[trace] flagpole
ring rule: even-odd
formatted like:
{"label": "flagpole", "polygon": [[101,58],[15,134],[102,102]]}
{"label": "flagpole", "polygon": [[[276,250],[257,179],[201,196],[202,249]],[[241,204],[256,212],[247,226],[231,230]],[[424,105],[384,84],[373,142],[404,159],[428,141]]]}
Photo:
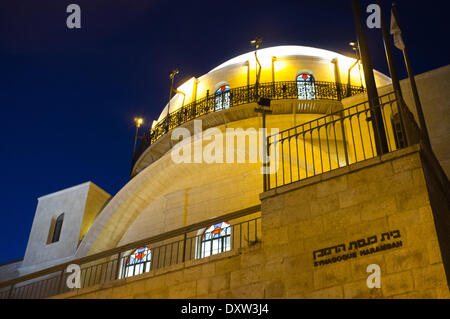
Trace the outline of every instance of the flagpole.
{"label": "flagpole", "polygon": [[352,0],[352,6],[357,34],[360,47],[361,58],[363,66],[364,74],[366,85],[369,105],[371,112],[372,118],[371,120],[373,128],[376,147],[378,155],[386,154],[389,150],[387,143],[386,134],[380,107],[378,93],[375,81],[373,67],[371,61],[370,53],[365,32],[365,25],[362,18],[359,0]]}
{"label": "flagpole", "polygon": [[393,88],[400,97],[402,97],[402,94],[398,75],[396,65],[394,60],[392,46],[390,40],[389,33],[385,17],[383,12],[383,8],[380,0],[375,0],[380,8],[380,13],[381,27],[387,60],[388,66],[393,84]]}
{"label": "flagpole", "polygon": [[[417,113],[421,130],[422,139],[426,146],[431,150],[431,145],[426,124],[425,121],[421,103],[420,100],[416,83],[409,56],[407,51],[404,37],[403,36],[404,47],[402,51],[404,56],[405,63],[410,81],[412,92],[414,99]],[[395,1],[392,5],[392,13],[396,21],[396,22],[403,34],[403,30],[401,29],[396,5]]]}
{"label": "flagpole", "polygon": [[394,92],[397,102],[398,107],[398,111],[400,115],[400,119],[403,130],[404,136],[406,140],[406,144],[409,145],[408,136],[406,133],[406,127],[404,121],[404,117],[403,98],[400,83],[399,77],[397,72],[397,68],[393,54],[392,44],[391,43],[388,28],[383,10],[383,7],[380,0],[375,0],[380,8],[380,13],[381,27],[386,56],[387,61],[390,74],[392,81]]}

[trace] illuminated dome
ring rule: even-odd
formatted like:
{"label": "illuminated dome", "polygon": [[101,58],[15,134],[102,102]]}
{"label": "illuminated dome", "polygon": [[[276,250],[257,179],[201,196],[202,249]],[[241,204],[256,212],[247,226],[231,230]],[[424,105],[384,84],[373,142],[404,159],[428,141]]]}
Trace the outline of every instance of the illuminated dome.
{"label": "illuminated dome", "polygon": [[[260,82],[295,81],[296,75],[303,70],[314,75],[316,81],[322,81],[337,82],[345,84],[349,83],[347,75],[349,69],[357,60],[332,51],[304,46],[278,46],[260,49],[256,52],[262,68]],[[214,94],[222,84],[226,84],[233,88],[253,84],[256,79],[256,69],[255,50],[235,57],[214,68],[206,74],[197,78],[193,77],[178,87],[176,90],[185,94],[175,94],[170,102],[170,113],[175,112],[181,107],[196,99],[202,98],[208,94]],[[351,71],[351,85],[363,85],[363,76],[355,66]],[[377,85],[384,86],[391,82],[390,78],[375,70]],[[163,110],[154,125],[164,119],[168,113],[169,102]],[[338,77],[335,72],[339,73]]]}
{"label": "illuminated dome", "polygon": [[[272,57],[303,56],[320,58],[331,61],[336,58],[345,59],[352,63],[355,61],[354,59],[347,57],[335,52],[327,50],[304,46],[278,46],[274,47],[265,48],[258,50],[258,54],[259,58]],[[231,59],[221,64],[209,72],[213,72],[226,67],[236,64],[243,63],[254,57],[254,50]]]}
{"label": "illuminated dome", "polygon": [[[338,53],[322,49],[302,46],[278,46],[260,49],[256,52],[261,69],[258,88],[256,88],[258,65],[253,51],[240,55],[225,62],[214,68],[209,72],[197,78],[193,77],[179,86],[171,100],[165,107],[157,120],[152,122],[152,129],[141,142],[133,158],[132,177],[163,155],[174,145],[169,141],[165,141],[169,136],[169,132],[177,127],[182,126],[192,130],[193,119],[205,119],[204,128],[213,127],[232,121],[236,121],[257,116],[254,110],[257,96],[271,99],[274,114],[325,114],[342,109],[342,99],[364,92],[364,79],[361,65],[357,60]],[[390,78],[375,70],[375,79],[379,87],[391,84]]]}

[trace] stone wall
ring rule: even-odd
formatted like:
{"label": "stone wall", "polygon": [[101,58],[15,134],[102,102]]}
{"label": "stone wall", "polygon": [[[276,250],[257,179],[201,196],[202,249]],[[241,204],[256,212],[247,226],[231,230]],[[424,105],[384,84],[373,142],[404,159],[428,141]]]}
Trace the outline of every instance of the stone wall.
{"label": "stone wall", "polygon": [[[286,278],[284,282],[289,284],[287,294],[297,297],[342,298],[449,298],[450,296],[438,241],[433,214],[430,204],[418,147],[415,146],[334,171],[264,195],[262,202],[262,229],[266,255],[271,256],[267,263],[271,261],[291,264],[295,274],[302,274],[302,279],[296,284],[285,271]],[[367,238],[377,234],[378,243],[356,250],[357,257],[338,262],[314,267],[313,251],[345,243],[349,254],[349,242]],[[360,252],[380,244],[381,234],[398,230],[400,233],[401,247],[376,252],[362,257]],[[381,268],[381,289],[368,289],[366,283],[368,275],[366,269],[369,264],[378,264]],[[268,243],[273,243],[273,254],[268,251]],[[329,257],[345,254],[342,252]],[[299,289],[299,285],[307,287]]]}
{"label": "stone wall", "polygon": [[[408,148],[299,182],[262,194],[262,242],[249,247],[157,270],[141,275],[67,293],[57,298],[450,298],[450,294],[444,269],[418,146]],[[314,251],[346,243],[346,251],[341,251],[339,255],[356,251],[356,257],[315,267],[315,261],[332,259],[333,254],[314,260]],[[369,274],[365,271],[369,264],[378,264],[381,269],[381,288],[369,289],[365,283]],[[347,244],[361,239],[372,238],[374,234],[379,241],[352,251]],[[365,255],[360,253],[381,244],[382,237],[387,243],[402,242],[394,248],[370,252]],[[381,234],[389,232],[392,237],[387,239]]]}

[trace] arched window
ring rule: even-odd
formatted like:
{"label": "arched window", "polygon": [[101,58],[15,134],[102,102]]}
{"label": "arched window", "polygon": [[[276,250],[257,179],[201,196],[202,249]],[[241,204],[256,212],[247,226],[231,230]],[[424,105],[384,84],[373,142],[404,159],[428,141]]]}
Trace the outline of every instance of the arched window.
{"label": "arched window", "polygon": [[297,76],[298,99],[302,100],[306,100],[315,99],[315,88],[314,77],[310,74],[302,73]]}
{"label": "arched window", "polygon": [[147,247],[140,247],[132,252],[128,258],[126,259],[123,277],[128,277],[141,274],[150,271],[151,263],[151,250]]}
{"label": "arched window", "polygon": [[230,87],[227,85],[223,85],[223,86],[219,88],[216,92],[215,105],[215,109],[216,111],[226,109],[230,107]]}
{"label": "arched window", "polygon": [[200,249],[200,258],[206,257],[227,251],[231,250],[231,229],[230,225],[226,222],[222,222],[211,226],[206,229],[201,238]]}
{"label": "arched window", "polygon": [[51,236],[49,241],[47,242],[50,243],[59,242],[62,226],[64,219],[64,213],[62,213],[56,218],[54,217],[52,221],[52,225],[50,227],[50,232]]}

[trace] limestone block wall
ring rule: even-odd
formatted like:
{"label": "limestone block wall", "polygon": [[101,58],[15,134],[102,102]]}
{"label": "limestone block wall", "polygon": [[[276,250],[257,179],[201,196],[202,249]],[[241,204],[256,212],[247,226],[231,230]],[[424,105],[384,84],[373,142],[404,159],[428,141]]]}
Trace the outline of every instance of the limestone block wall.
{"label": "limestone block wall", "polygon": [[[435,227],[418,147],[414,146],[399,151],[333,171],[262,194],[262,242],[252,246],[154,271],[141,275],[67,293],[56,298],[450,298],[450,294]],[[378,264],[381,269],[381,288],[369,289],[366,284],[368,274],[366,270],[369,264]],[[335,247],[345,243],[346,251],[332,249],[328,252],[316,253],[324,248]],[[355,253],[354,257],[341,258],[348,253]],[[320,261],[331,260],[331,262],[315,266]]]}
{"label": "limestone block wall", "polygon": [[[285,284],[287,296],[329,298],[450,298],[450,294],[441,255],[418,147],[415,146],[346,167],[264,195],[262,201],[262,227],[265,256],[270,256],[266,263],[284,264],[280,282]],[[381,289],[368,289],[366,282],[368,275],[366,269],[371,263],[381,266]],[[399,232],[399,238],[382,241],[383,233]],[[391,249],[375,250],[386,243],[393,244],[400,241],[401,245]],[[351,241],[361,241],[365,247],[350,250]],[[345,244],[346,250],[338,252],[334,247],[322,253],[316,251]],[[342,256],[354,252],[357,256],[343,260]],[[318,263],[331,259],[330,263]],[[292,275],[287,270],[290,264]]]}
{"label": "limestone block wall", "polygon": [[162,269],[108,283],[52,297],[55,298],[94,299],[126,298],[153,299],[170,299],[199,298],[209,299],[220,298],[258,298],[271,297],[266,295],[262,275],[264,256],[261,249],[261,244],[257,244],[252,247],[211,256],[206,258],[190,261]]}

